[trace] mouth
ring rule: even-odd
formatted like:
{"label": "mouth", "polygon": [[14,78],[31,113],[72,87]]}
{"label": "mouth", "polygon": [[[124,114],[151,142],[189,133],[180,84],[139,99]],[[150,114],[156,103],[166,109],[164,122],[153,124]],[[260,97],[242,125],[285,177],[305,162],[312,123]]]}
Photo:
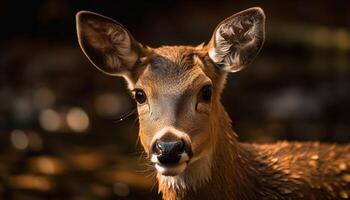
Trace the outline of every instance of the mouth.
{"label": "mouth", "polygon": [[184,172],[187,167],[188,164],[190,159],[186,153],[183,153],[179,162],[170,164],[163,164],[158,160],[157,155],[152,154],[151,161],[153,163],[155,168],[159,174],[166,176],[175,176],[179,175]]}
{"label": "mouth", "polygon": [[173,165],[164,165],[156,163],[155,166],[156,170],[162,175],[167,176],[176,176],[180,174],[186,169],[187,165],[187,164],[185,161],[184,163],[180,163]]}

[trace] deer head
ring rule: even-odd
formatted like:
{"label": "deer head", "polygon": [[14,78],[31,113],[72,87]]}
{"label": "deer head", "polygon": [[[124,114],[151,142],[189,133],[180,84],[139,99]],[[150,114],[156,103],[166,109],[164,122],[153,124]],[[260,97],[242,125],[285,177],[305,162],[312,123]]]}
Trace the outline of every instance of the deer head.
{"label": "deer head", "polygon": [[[139,119],[139,135],[141,143],[158,173],[158,177],[170,178],[181,177],[194,177],[198,180],[206,180],[210,174],[210,167],[220,135],[218,124],[221,120],[220,111],[220,96],[228,73],[239,71],[251,63],[260,50],[264,42],[265,16],[261,8],[250,8],[234,15],[224,20],[216,28],[208,45],[190,46],[164,46],[157,48],[152,48],[144,46],[135,40],[128,30],[114,20],[92,12],[82,11],[76,14],[78,39],[84,53],[97,69],[109,75],[122,77],[126,79],[128,86],[136,101]],[[191,170],[193,175],[188,175]]]}

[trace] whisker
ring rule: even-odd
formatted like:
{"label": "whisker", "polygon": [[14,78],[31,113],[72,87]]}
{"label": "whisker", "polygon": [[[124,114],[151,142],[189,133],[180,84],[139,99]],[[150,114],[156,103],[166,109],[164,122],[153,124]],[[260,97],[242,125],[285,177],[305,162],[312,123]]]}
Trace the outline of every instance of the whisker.
{"label": "whisker", "polygon": [[[158,181],[154,181],[154,182],[150,190],[151,191],[153,191],[154,190],[156,186]],[[156,179],[156,173],[153,173],[154,179]]]}
{"label": "whisker", "polygon": [[139,119],[139,117],[137,115],[135,119],[132,124],[134,126],[135,126]]}
{"label": "whisker", "polygon": [[137,109],[135,108],[132,109],[123,114],[116,120],[114,122],[118,123],[122,122],[126,119],[132,115],[136,113]]}
{"label": "whisker", "polygon": [[135,150],[137,150],[139,142],[140,142],[140,136],[138,135],[134,146]]}

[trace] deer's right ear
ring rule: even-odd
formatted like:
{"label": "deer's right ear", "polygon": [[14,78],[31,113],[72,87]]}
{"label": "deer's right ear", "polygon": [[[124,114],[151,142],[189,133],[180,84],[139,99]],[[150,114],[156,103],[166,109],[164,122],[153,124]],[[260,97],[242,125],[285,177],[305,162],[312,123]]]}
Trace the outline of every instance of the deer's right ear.
{"label": "deer's right ear", "polygon": [[232,72],[237,72],[253,61],[253,60],[259,52],[264,42],[265,36],[265,15],[262,9],[257,7],[255,7],[240,12],[222,21],[215,30],[212,39],[208,45],[208,54],[212,61],[219,67],[225,71]]}
{"label": "deer's right ear", "polygon": [[119,23],[111,19],[93,12],[85,11],[81,11],[76,14],[76,24],[78,39],[81,48],[90,61],[100,70],[105,73],[110,75],[117,76],[130,77],[131,73],[133,73],[134,68],[143,50],[142,45],[136,41],[126,29]]}

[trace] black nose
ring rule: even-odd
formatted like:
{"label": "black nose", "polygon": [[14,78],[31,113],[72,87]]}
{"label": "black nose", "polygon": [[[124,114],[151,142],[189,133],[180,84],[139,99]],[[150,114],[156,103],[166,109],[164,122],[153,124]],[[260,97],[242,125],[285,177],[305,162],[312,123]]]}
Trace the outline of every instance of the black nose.
{"label": "black nose", "polygon": [[181,140],[166,142],[160,140],[156,140],[154,144],[152,149],[154,154],[156,154],[159,162],[162,164],[168,165],[170,164],[174,164],[178,163],[181,157],[181,155],[185,150],[185,142],[182,140]]}

